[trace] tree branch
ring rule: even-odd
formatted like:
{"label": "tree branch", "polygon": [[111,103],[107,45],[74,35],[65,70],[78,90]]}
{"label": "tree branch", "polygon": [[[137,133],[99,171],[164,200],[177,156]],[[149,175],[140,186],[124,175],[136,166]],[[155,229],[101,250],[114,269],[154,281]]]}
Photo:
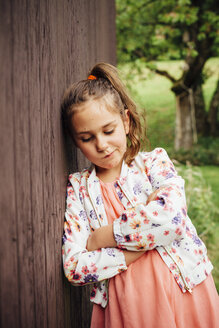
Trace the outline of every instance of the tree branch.
{"label": "tree branch", "polygon": [[154,69],[154,72],[169,79],[172,83],[175,83],[177,80],[166,71],[157,69]]}

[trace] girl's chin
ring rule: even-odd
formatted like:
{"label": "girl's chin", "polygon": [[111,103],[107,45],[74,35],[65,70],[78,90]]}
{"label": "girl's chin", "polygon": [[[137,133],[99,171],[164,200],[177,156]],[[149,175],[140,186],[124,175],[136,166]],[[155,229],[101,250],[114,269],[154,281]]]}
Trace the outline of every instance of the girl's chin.
{"label": "girl's chin", "polygon": [[105,163],[101,165],[96,165],[98,171],[104,171],[116,169],[120,170],[121,169],[122,161],[114,161],[110,163],[110,160],[106,165]]}

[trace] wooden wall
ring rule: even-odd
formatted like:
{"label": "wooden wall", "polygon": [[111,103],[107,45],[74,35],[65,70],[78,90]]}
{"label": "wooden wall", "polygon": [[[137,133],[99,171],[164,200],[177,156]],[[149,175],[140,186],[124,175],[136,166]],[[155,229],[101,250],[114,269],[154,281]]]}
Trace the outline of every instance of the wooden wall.
{"label": "wooden wall", "polygon": [[1,128],[0,132],[1,148],[0,152],[1,200],[1,221],[0,234],[1,238],[0,257],[1,264],[0,277],[0,326],[4,328],[16,328],[49,327],[53,328],[70,327],[89,327],[90,305],[85,300],[85,296],[88,292],[86,288],[72,287],[63,276],[61,257],[61,240],[64,218],[66,179],[68,168],[72,170],[80,169],[85,163],[84,159],[63,136],[60,114],[60,103],[63,92],[70,83],[86,77],[87,71],[98,61],[107,61],[115,65],[115,0],[0,0],[0,88]]}

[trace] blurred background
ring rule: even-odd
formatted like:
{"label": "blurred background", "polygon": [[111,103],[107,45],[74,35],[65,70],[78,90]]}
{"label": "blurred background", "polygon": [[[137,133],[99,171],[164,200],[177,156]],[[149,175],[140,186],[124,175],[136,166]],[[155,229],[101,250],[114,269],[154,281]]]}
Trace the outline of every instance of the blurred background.
{"label": "blurred background", "polygon": [[142,150],[148,150],[157,147],[164,147],[175,164],[179,174],[186,180],[186,190],[188,209],[188,213],[195,225],[199,234],[206,244],[209,251],[209,256],[214,265],[213,273],[217,288],[219,291],[219,196],[219,113],[219,9],[217,1],[209,0],[204,1],[176,0],[153,1],[149,0],[116,0],[117,61],[121,76],[131,95],[137,103],[142,119],[142,124],[144,128],[142,139]]}

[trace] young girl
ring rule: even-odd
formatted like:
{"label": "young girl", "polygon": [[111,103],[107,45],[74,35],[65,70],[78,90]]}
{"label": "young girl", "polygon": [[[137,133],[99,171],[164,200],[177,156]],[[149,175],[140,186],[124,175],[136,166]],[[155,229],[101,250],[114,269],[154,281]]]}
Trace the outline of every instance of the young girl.
{"label": "young girl", "polygon": [[63,117],[74,142],[92,164],[91,168],[70,175],[67,190],[67,206],[65,216],[63,243],[63,253],[64,271],[67,278],[73,285],[94,284],[90,299],[94,303],[91,327],[135,328],[146,327],[155,328],[168,327],[198,327],[209,328],[218,327],[215,314],[218,309],[218,297],[211,274],[212,266],[207,256],[205,246],[198,236],[194,227],[187,214],[183,180],[176,172],[164,149],[158,148],[150,152],[140,152],[140,122],[135,105],[126,92],[117,74],[115,67],[101,62],[92,69],[88,78],[73,85],[66,91],[62,105]]}

